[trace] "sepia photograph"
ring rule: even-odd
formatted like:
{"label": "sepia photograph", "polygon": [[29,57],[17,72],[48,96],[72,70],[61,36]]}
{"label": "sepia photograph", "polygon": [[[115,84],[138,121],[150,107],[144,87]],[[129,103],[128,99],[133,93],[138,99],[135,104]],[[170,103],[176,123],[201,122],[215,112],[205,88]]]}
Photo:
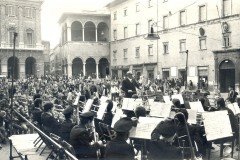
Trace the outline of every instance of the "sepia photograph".
{"label": "sepia photograph", "polygon": [[0,0],[0,160],[162,160],[240,160],[240,17],[240,0],[235,0]]}

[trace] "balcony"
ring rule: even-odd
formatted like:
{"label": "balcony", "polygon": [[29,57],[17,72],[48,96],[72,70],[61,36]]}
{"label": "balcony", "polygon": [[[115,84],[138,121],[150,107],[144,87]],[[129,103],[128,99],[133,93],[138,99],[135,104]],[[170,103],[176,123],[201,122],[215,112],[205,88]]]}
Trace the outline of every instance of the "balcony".
{"label": "balcony", "polygon": [[[44,46],[42,45],[28,44],[16,44],[16,49],[21,50],[43,50],[44,48]],[[13,47],[13,43],[5,43],[3,44],[4,43],[0,44],[0,49],[12,49]]]}

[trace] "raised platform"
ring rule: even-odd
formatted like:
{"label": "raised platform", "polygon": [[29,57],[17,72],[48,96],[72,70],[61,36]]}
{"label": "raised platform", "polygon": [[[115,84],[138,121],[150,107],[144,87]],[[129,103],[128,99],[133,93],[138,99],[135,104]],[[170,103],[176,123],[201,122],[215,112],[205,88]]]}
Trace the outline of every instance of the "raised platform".
{"label": "raised platform", "polygon": [[[45,144],[43,144],[40,148],[38,152],[36,152],[37,148],[39,145],[34,146],[34,141],[38,138],[38,134],[23,134],[21,135],[11,135],[13,136],[9,137],[10,143],[10,148],[9,159],[11,160],[11,153],[12,155],[12,159],[16,159],[14,158],[21,159],[25,159],[27,156],[27,159],[40,160],[45,160],[50,152],[50,151],[46,149],[44,152],[46,153],[41,155],[40,156],[40,152],[45,146]],[[11,151],[11,142],[12,144],[12,154]],[[16,151],[13,151],[14,150]],[[15,154],[16,153],[18,154]]]}

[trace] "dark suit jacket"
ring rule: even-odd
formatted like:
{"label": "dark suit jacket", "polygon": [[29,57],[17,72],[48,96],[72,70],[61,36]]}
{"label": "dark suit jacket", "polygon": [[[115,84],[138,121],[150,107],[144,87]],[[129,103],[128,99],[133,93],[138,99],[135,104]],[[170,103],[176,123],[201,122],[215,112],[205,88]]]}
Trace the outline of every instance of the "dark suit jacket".
{"label": "dark suit jacket", "polygon": [[58,133],[60,127],[60,123],[51,115],[49,113],[43,112],[41,116],[42,122],[42,124],[45,132],[46,130],[47,134],[52,133],[57,134],[55,135],[59,135],[59,131]]}
{"label": "dark suit jacket", "polygon": [[115,138],[106,145],[105,159],[108,160],[134,160],[134,157],[135,155],[133,147],[125,141],[121,139]]}
{"label": "dark suit jacket", "polygon": [[61,123],[59,134],[62,139],[63,140],[64,140],[69,143],[70,143],[70,133],[75,124],[73,123],[71,119],[65,119],[64,122]]}
{"label": "dark suit jacket", "polygon": [[[132,95],[135,94],[136,94],[136,87],[139,88],[139,86],[137,82],[133,79],[132,78],[132,82],[127,78],[123,80],[122,83],[122,89],[125,93],[125,97],[130,98],[132,98]],[[134,92],[128,92],[128,90],[132,90]]]}
{"label": "dark suit jacket", "polygon": [[34,108],[32,112],[32,119],[34,123],[34,121],[38,122],[39,126],[42,126],[42,121],[41,116],[42,114],[42,110],[38,108]]}

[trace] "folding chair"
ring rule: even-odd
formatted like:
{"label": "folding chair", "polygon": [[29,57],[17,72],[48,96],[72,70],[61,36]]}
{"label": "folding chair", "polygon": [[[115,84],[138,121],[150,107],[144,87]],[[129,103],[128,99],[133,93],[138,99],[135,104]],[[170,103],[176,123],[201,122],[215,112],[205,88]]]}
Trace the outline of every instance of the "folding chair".
{"label": "folding chair", "polygon": [[[62,138],[57,135],[56,135],[52,133],[50,133],[50,137],[57,143],[60,145],[62,145]],[[54,159],[58,160],[56,159],[58,159],[58,150],[55,150],[57,149],[53,146],[51,153],[49,154],[47,159],[51,156],[52,156],[54,152],[55,154]]]}
{"label": "folding chair", "polygon": [[114,137],[114,135],[111,131],[109,125],[105,124],[106,123],[99,122],[99,127],[101,135],[102,134],[105,141],[109,141],[113,139]]}
{"label": "folding chair", "polygon": [[[65,149],[73,155],[76,156],[75,150],[74,149],[71,144],[70,144],[67,142],[63,140],[62,143],[63,148]],[[66,157],[70,159],[72,157]]]}

